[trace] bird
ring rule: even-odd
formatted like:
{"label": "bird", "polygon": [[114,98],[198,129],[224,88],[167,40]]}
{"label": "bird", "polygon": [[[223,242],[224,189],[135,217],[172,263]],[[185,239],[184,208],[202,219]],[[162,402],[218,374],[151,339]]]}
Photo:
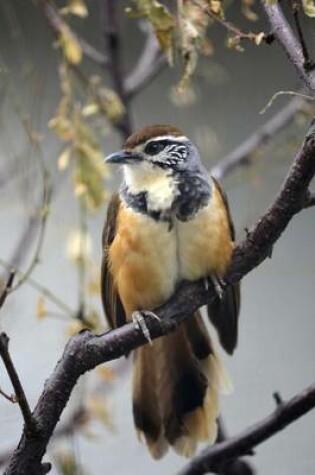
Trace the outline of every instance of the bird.
{"label": "bird", "polygon": [[[235,240],[234,229],[226,196],[215,178],[211,177],[203,165],[197,147],[179,128],[168,125],[152,125],[143,127],[131,134],[120,151],[112,153],[105,159],[105,163],[123,166],[123,180],[119,189],[113,195],[109,203],[102,238],[101,292],[104,310],[110,328],[117,328],[131,321],[137,322],[146,332],[145,316],[159,306],[167,302],[182,281],[213,280],[218,291],[208,307],[209,318],[216,329],[220,344],[231,355],[237,345],[240,293],[239,284],[224,287],[224,276],[231,261]],[[193,456],[200,442],[213,443],[217,437],[218,393],[230,387],[229,378],[219,359],[211,337],[200,311],[196,311],[173,332],[133,351],[132,405],[134,422],[139,439],[144,441],[152,457],[159,460],[171,446],[178,454],[188,457]]]}

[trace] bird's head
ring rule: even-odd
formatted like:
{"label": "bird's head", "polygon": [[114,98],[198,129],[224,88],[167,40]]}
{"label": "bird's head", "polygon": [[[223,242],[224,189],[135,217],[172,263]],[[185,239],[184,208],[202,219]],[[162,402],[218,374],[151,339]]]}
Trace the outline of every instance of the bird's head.
{"label": "bird's head", "polygon": [[[198,151],[194,144],[177,128],[164,125],[155,125],[142,128],[134,133],[126,140],[123,150],[113,153],[106,158],[107,163],[123,165],[124,179],[125,200],[130,201],[135,199],[131,197],[145,197],[146,203],[144,207],[148,211],[165,213],[182,205],[189,214],[191,206],[196,209],[207,201],[210,193],[207,173],[202,166]],[[132,205],[140,208],[144,206],[133,201]]]}
{"label": "bird's head", "polygon": [[188,138],[176,127],[165,125],[155,125],[145,127],[133,133],[126,141],[123,149],[110,155],[105,159],[106,163],[111,163],[120,165],[124,165],[125,172],[135,174],[159,175],[163,172],[168,175],[185,170],[193,170],[200,164],[200,160],[198,152],[196,148]]}

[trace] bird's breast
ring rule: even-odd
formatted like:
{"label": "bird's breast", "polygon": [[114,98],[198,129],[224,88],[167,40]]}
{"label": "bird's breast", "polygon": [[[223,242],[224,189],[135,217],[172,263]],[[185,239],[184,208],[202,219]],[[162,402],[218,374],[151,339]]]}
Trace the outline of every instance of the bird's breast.
{"label": "bird's breast", "polygon": [[178,283],[183,279],[194,280],[207,276],[212,272],[223,275],[232,255],[232,244],[229,231],[226,209],[218,192],[215,190],[208,205],[198,211],[194,217],[187,221],[183,222],[173,217],[172,225],[165,221],[159,221],[145,214],[137,212],[122,203],[118,214],[116,235],[110,249],[110,267],[121,299],[127,314],[140,309],[152,309],[164,303],[173,293]]}

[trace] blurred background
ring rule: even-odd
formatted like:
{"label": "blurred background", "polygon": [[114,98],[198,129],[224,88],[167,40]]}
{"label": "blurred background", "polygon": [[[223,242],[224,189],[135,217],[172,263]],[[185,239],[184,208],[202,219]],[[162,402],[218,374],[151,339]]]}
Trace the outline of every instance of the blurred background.
{"label": "blurred background", "polygon": [[[110,95],[111,77],[106,68],[86,56],[74,67],[85,73],[70,75],[61,60],[61,48],[39,1],[0,0],[0,263],[4,277],[7,264],[14,263],[22,273],[15,278],[21,285],[9,297],[0,313],[0,329],[10,336],[10,350],[30,404],[33,408],[70,335],[87,325],[99,332],[107,328],[101,309],[98,284],[101,252],[101,234],[108,198],[119,182],[120,174],[102,168],[100,158],[121,147],[122,135],[109,119],[95,112],[95,103],[81,86],[88,79],[90,88],[101,84],[110,115],[119,114],[120,103]],[[234,393],[221,398],[222,415],[228,434],[233,435],[264,417],[276,407],[272,395],[277,390],[285,400],[314,382],[314,348],[315,319],[313,302],[315,258],[312,246],[315,240],[314,208],[296,216],[274,248],[272,256],[243,280],[239,346],[233,357],[222,356],[234,385]],[[180,61],[173,67],[166,66],[133,97],[129,107],[133,128],[154,123],[166,123],[178,126],[196,143],[209,170],[291,101],[292,96],[282,95],[276,99],[264,114],[259,114],[276,91],[300,89],[295,72],[278,46],[243,41],[244,52],[226,47],[227,31],[215,21],[208,29],[209,55],[200,57],[189,87],[180,95],[176,89],[182,73]],[[132,423],[129,358],[99,368],[81,379],[62,418],[46,458],[53,462],[52,474],[96,474],[103,473],[172,474],[186,462],[171,452],[159,462],[151,460],[144,446],[138,442]],[[224,177],[223,185],[228,195],[239,240],[272,201],[307,130],[314,107],[309,103],[299,108],[285,127],[252,154],[249,166],[238,168]],[[311,413],[259,447],[250,461],[258,474],[279,475],[314,474],[315,415]],[[132,2],[122,1],[118,3],[123,69],[128,74],[137,62],[147,36],[147,28],[136,18],[129,18],[124,11]],[[77,35],[105,56],[101,2],[85,1],[89,16],[62,15]],[[0,462],[6,461],[7,453],[18,444],[23,424],[18,406],[0,397]],[[226,16],[245,31],[269,31],[257,2],[245,2],[251,9],[242,13],[239,2],[231,2]],[[92,170],[81,151],[79,169],[68,148],[73,146],[69,124],[61,121],[65,108],[85,140],[83,145],[92,148]],[[314,19],[303,17],[303,26],[311,52],[315,55]],[[95,193],[85,201],[81,199],[87,185],[80,174],[91,174]],[[0,365],[0,389],[10,394],[12,390],[4,367]],[[101,189],[93,174],[96,169],[101,175]],[[67,2],[58,2],[58,7],[65,7]]]}

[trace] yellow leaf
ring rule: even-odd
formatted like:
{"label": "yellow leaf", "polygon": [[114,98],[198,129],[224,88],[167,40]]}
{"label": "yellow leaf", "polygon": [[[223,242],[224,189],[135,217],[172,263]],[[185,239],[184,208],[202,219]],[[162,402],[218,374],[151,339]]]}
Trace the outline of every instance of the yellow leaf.
{"label": "yellow leaf", "polygon": [[58,159],[58,169],[62,171],[66,169],[68,166],[71,153],[71,149],[72,148],[68,147],[63,150]]}
{"label": "yellow leaf", "polygon": [[91,255],[92,249],[92,240],[89,234],[85,232],[85,233],[80,229],[72,230],[68,236],[66,248],[66,254],[68,259],[72,262],[76,264],[81,263],[82,261],[87,259],[87,257]]}
{"label": "yellow leaf", "polygon": [[252,8],[254,4],[254,0],[243,0],[242,3],[242,11],[244,15],[248,20],[252,21],[256,21],[258,20],[258,16],[252,9]]}
{"label": "yellow leaf", "polygon": [[222,18],[224,15],[223,11],[222,4],[221,0],[211,0],[210,3],[210,8],[213,13],[219,17]]}
{"label": "yellow leaf", "polygon": [[64,141],[68,141],[72,140],[74,136],[74,132],[73,125],[70,120],[64,117],[59,115],[51,119],[48,124],[49,128],[50,128],[58,135],[60,139]]}
{"label": "yellow leaf", "polygon": [[86,406],[89,411],[95,419],[99,420],[109,431],[113,432],[115,429],[112,418],[110,410],[108,406],[108,400],[102,395],[93,394],[88,397],[86,402]]}
{"label": "yellow leaf", "polygon": [[260,32],[262,33],[256,34],[255,39],[255,43],[258,47],[261,44],[265,37],[265,33],[264,32]]}
{"label": "yellow leaf", "polygon": [[66,333],[69,337],[73,336],[83,329],[86,328],[86,325],[85,325],[81,322],[78,320],[74,320],[66,329]]}
{"label": "yellow leaf", "polygon": [[74,15],[76,15],[82,18],[84,18],[88,16],[88,11],[86,6],[83,0],[68,0],[68,11]]}
{"label": "yellow leaf", "polygon": [[54,454],[54,457],[56,464],[58,468],[58,472],[62,474],[63,475],[75,475],[77,472],[78,467],[77,466],[74,454],[73,452],[63,450],[59,450],[58,452]]}
{"label": "yellow leaf", "polygon": [[88,104],[82,108],[82,116],[87,117],[97,114],[100,110],[100,108],[98,104],[94,103],[89,103],[91,104]]}
{"label": "yellow leaf", "polygon": [[96,370],[97,373],[101,378],[102,379],[107,382],[112,382],[115,380],[116,376],[116,375],[113,369],[107,366],[103,366],[105,365],[98,367]]}
{"label": "yellow leaf", "polygon": [[35,314],[38,319],[42,319],[47,316],[47,310],[46,303],[43,297],[44,296],[39,296],[38,300],[37,301]]}
{"label": "yellow leaf", "polygon": [[62,50],[67,61],[71,64],[79,64],[82,59],[82,50],[78,40],[73,34],[67,24],[63,24],[60,30],[59,39],[59,44]]}
{"label": "yellow leaf", "polygon": [[303,8],[306,15],[310,17],[315,17],[315,1],[313,0],[302,0]]}

